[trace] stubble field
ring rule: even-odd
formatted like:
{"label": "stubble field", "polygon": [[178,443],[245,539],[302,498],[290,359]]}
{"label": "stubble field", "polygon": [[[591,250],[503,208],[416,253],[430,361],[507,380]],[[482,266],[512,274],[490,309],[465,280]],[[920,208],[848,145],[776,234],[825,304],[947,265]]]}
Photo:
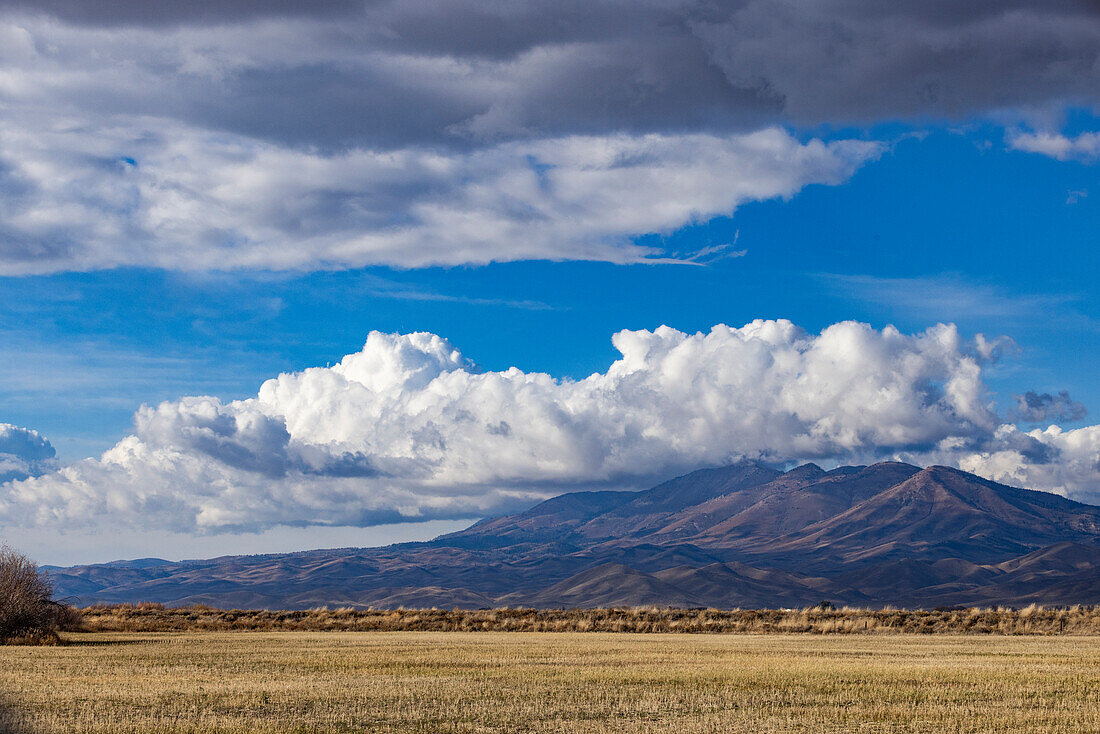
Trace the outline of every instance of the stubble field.
{"label": "stubble field", "polygon": [[0,686],[6,698],[6,730],[39,734],[58,732],[605,732],[1005,732],[1100,732],[1100,637],[692,635],[576,633],[349,632],[74,633],[65,647],[0,647]]}

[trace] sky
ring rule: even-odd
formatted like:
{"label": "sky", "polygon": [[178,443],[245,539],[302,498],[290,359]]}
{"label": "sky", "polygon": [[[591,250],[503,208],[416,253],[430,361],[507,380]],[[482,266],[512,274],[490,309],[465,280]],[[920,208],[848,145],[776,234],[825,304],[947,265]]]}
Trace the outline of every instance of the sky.
{"label": "sky", "polygon": [[689,470],[753,457],[781,465],[866,463],[886,459],[953,465],[995,480],[1100,504],[1098,236],[1100,223],[1100,9],[1092,2],[697,2],[361,2],[0,2],[0,536],[44,563],[73,564],[143,556],[179,558],[422,540],[569,490],[642,488]]}

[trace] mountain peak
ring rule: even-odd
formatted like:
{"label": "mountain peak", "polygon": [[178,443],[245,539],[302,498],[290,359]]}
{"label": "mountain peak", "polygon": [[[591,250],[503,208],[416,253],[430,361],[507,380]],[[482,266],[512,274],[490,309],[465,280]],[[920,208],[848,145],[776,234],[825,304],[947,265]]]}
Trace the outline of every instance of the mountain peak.
{"label": "mountain peak", "polygon": [[865,468],[874,468],[878,467],[883,468],[904,468],[912,470],[914,473],[922,470],[921,467],[904,462],[893,460],[886,460],[888,461],[877,462]]}
{"label": "mountain peak", "polygon": [[933,465],[922,469],[921,468],[920,472],[929,476],[940,477],[960,477],[971,478],[976,476],[957,468],[943,465]]}
{"label": "mountain peak", "polygon": [[815,463],[807,463],[790,470],[784,476],[788,477],[807,478],[811,479],[826,475],[825,471]]}
{"label": "mountain peak", "polygon": [[742,460],[736,463],[718,467],[701,469],[663,483],[653,488],[637,494],[636,499],[629,503],[630,510],[644,509],[649,510],[671,511],[699,503],[720,495],[764,484],[780,476],[781,472],[757,460]]}

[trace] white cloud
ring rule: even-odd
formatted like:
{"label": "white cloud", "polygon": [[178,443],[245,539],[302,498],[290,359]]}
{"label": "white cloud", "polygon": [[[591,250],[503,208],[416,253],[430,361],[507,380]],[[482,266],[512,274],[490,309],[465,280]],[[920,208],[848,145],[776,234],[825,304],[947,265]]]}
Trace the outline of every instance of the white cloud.
{"label": "white cloud", "polygon": [[0,483],[40,475],[58,468],[54,448],[49,441],[33,430],[19,427],[6,423],[0,423]]}
{"label": "white cloud", "polygon": [[1010,424],[999,428],[991,450],[961,455],[958,460],[959,467],[1000,482],[1030,488],[1049,488],[1083,501],[1100,504],[1100,426],[1089,426],[1072,430],[1064,430],[1055,425],[1025,433]]}
{"label": "white cloud", "polygon": [[508,510],[562,491],[593,486],[636,488],[672,473],[749,456],[775,460],[870,460],[889,456],[945,462],[1085,498],[1099,498],[1096,428],[1024,434],[1004,425],[991,404],[981,376],[988,341],[964,341],[953,326],[939,325],[915,336],[845,321],[813,336],[786,321],[757,321],[740,328],[716,326],[709,333],[685,334],[670,328],[619,332],[612,340],[622,356],[605,371],[576,381],[520,371],[480,372],[447,341],[431,334],[370,335],[363,349],[332,367],[314,368],[266,381],[255,398],[227,403],[203,396],[142,408],[135,417],[135,433],[97,459],[84,460],[47,476],[6,485],[0,497],[0,516],[6,524],[76,527],[84,523],[131,523],[183,532],[261,529],[281,525],[370,525],[389,522],[476,516]]}
{"label": "white cloud", "polygon": [[326,153],[200,131],[163,120],[132,120],[88,135],[82,123],[64,118],[52,121],[0,121],[0,186],[19,195],[0,196],[0,275],[133,265],[181,269],[316,269],[382,264],[409,267],[536,259],[630,262],[659,259],[662,252],[633,244],[636,235],[670,232],[687,224],[729,214],[746,201],[792,196],[806,185],[843,183],[864,162],[881,154],[882,144],[861,141],[801,142],[779,128],[725,137],[707,135],[574,137],[504,144],[465,153],[410,149],[392,151],[350,150]]}
{"label": "white cloud", "polygon": [[[1008,144],[1011,149],[1040,154],[1062,161],[1072,160],[1084,162],[1094,162],[1100,158],[1100,133],[1087,132],[1071,137],[1058,133],[1044,132],[1028,133],[1018,132],[1008,137]],[[1071,192],[1068,203],[1076,203],[1078,197],[1085,195],[1081,192]]]}

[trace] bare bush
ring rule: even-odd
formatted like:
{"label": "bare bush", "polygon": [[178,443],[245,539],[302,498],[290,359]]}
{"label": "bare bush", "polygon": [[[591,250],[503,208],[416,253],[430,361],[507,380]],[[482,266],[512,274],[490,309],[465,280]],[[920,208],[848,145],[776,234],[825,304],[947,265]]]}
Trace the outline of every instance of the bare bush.
{"label": "bare bush", "polygon": [[79,613],[70,606],[53,600],[53,589],[49,577],[30,558],[5,545],[0,547],[0,643],[48,643],[58,641],[57,633],[62,629],[69,628],[79,623]]}

